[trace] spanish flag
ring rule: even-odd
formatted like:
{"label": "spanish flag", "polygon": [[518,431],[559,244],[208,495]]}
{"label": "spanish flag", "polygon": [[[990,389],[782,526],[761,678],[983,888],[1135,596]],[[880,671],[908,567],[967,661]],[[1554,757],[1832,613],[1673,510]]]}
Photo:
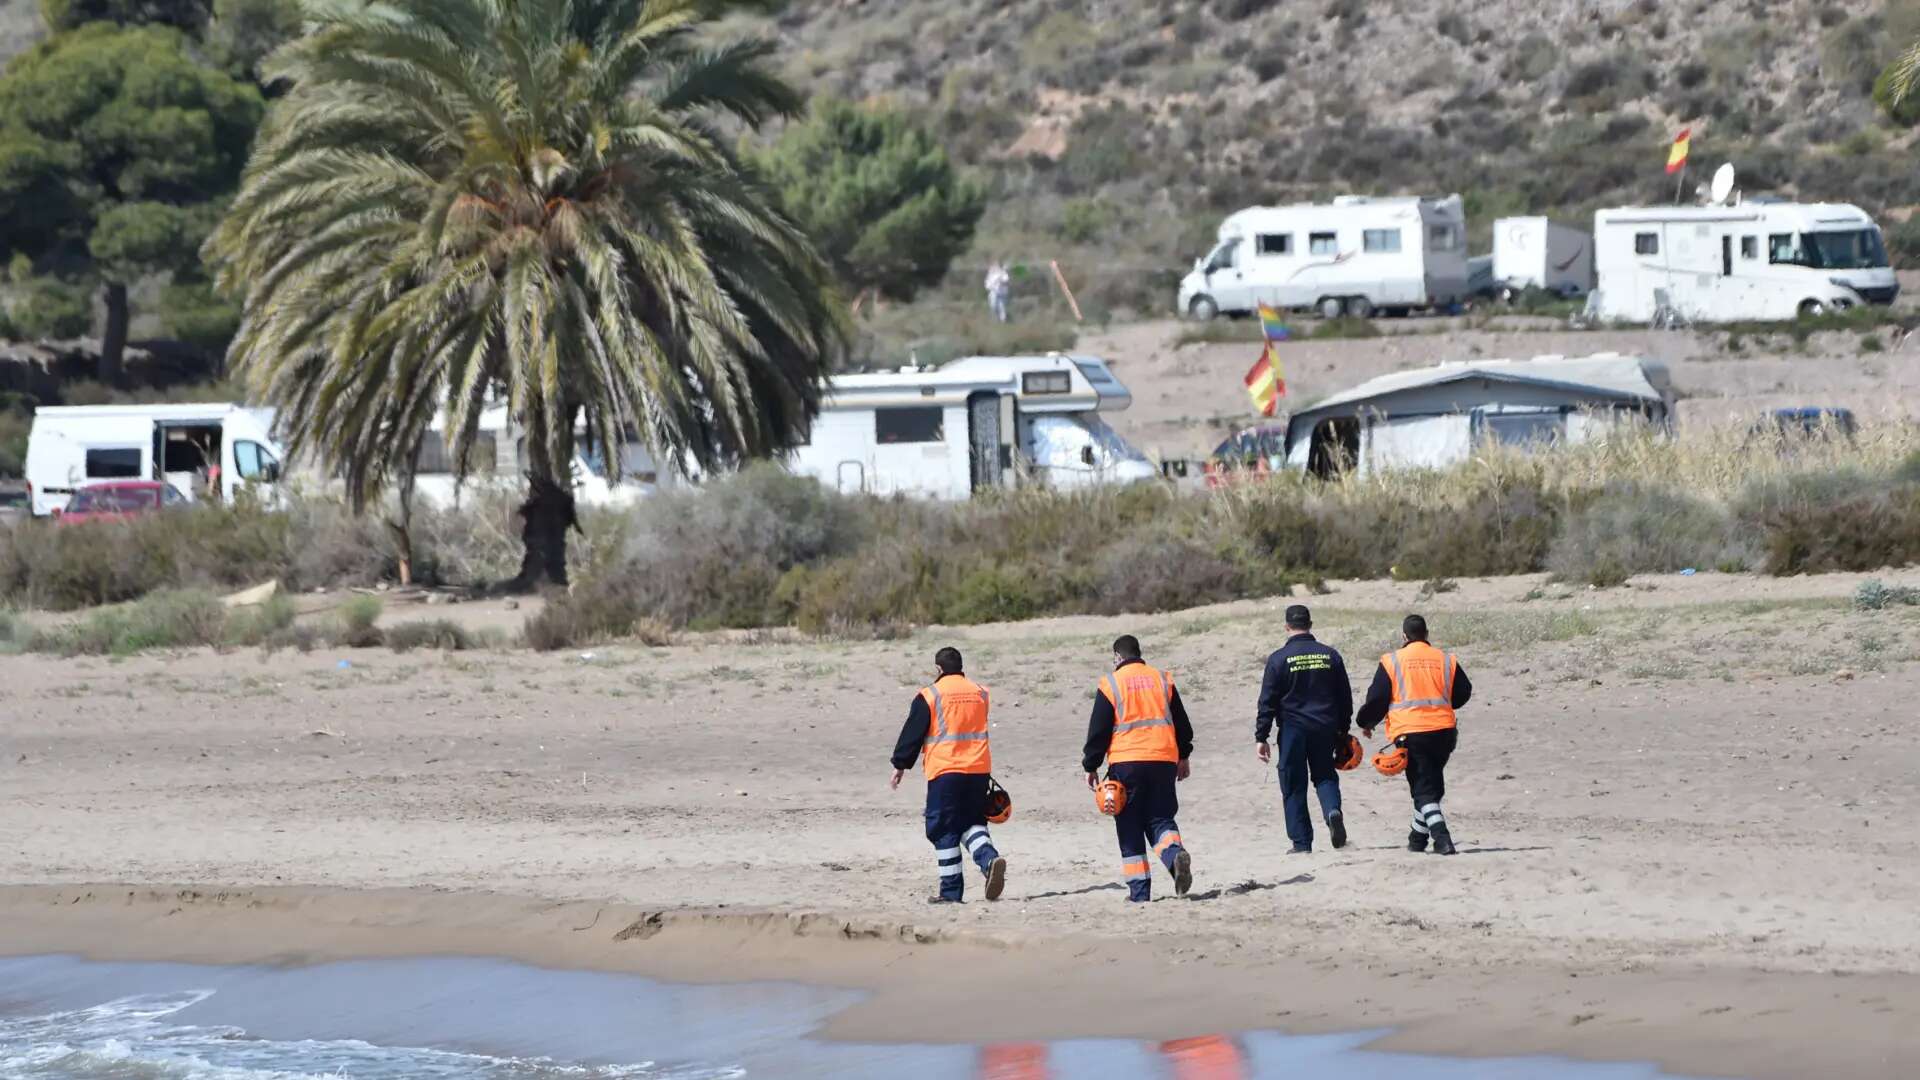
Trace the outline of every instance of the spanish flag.
{"label": "spanish flag", "polygon": [[1671,175],[1679,171],[1686,165],[1689,150],[1691,131],[1690,127],[1681,130],[1673,141],[1666,167],[1666,173]]}
{"label": "spanish flag", "polygon": [[1247,372],[1243,380],[1252,402],[1261,415],[1271,417],[1277,415],[1279,399],[1286,394],[1284,378],[1274,341],[1269,340],[1264,347],[1261,357]]}

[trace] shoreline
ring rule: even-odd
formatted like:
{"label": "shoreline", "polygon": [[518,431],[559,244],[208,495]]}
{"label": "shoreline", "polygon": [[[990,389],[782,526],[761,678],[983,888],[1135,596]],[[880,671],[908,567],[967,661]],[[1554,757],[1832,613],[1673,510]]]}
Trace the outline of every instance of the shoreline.
{"label": "shoreline", "polygon": [[670,910],[623,903],[429,890],[0,885],[0,955],[71,954],[94,960],[301,966],[350,959],[425,956],[486,956],[547,968],[625,973],[684,983],[795,982],[865,991],[869,997],[834,1016],[818,1034],[823,1039],[881,1043],[955,1042],[954,1016],[966,1016],[969,1042],[1117,1036],[1156,1039],[1256,1029],[1304,1035],[1391,1029],[1368,1048],[1468,1057],[1544,1054],[1590,1061],[1645,1061],[1682,1074],[1751,1078],[1888,1076],[1920,1050],[1920,1032],[1899,1022],[1899,1002],[1920,999],[1920,975],[1777,971],[1680,965],[1629,970],[1543,964],[1392,970],[1311,950],[1251,955],[1230,941],[1188,937],[1002,934],[811,911]]}

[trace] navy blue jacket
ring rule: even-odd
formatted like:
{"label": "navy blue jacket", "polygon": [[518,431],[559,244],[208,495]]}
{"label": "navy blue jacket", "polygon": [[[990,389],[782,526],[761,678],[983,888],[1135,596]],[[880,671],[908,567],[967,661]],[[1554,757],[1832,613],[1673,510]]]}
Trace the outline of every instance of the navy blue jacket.
{"label": "navy blue jacket", "polygon": [[1352,691],[1342,657],[1336,650],[1317,641],[1310,632],[1294,635],[1268,658],[1258,704],[1255,731],[1256,742],[1265,743],[1277,723],[1296,725],[1310,731],[1344,735],[1349,729],[1353,713]]}

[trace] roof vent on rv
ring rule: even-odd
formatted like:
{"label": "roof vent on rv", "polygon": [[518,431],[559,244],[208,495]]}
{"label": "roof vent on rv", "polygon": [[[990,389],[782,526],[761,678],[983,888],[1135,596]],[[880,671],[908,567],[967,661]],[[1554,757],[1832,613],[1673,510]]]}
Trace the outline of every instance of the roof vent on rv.
{"label": "roof vent on rv", "polygon": [[1333,197],[1332,205],[1340,206],[1364,204],[1370,201],[1368,196],[1348,194]]}

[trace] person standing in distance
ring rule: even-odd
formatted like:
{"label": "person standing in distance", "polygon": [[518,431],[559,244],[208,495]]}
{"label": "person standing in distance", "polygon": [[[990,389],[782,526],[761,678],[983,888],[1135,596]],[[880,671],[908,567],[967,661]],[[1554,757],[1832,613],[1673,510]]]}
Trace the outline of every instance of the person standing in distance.
{"label": "person standing in distance", "polygon": [[1343,659],[1336,650],[1315,640],[1309,608],[1292,604],[1284,613],[1288,642],[1268,658],[1257,707],[1255,730],[1258,759],[1264,763],[1271,761],[1267,735],[1277,726],[1279,783],[1292,855],[1311,852],[1314,831],[1307,803],[1307,785],[1311,780],[1335,849],[1343,848],[1347,842],[1336,759],[1347,738],[1353,714],[1352,691]]}
{"label": "person standing in distance", "polygon": [[1445,792],[1444,770],[1457,744],[1456,710],[1468,703],[1473,687],[1454,655],[1431,646],[1425,617],[1414,613],[1403,620],[1404,647],[1383,656],[1356,721],[1368,737],[1384,717],[1387,738],[1406,751],[1406,775],[1415,809],[1408,841],[1409,851],[1426,851],[1430,840],[1435,854],[1450,855],[1457,853],[1441,805]]}
{"label": "person standing in distance", "polygon": [[964,676],[961,652],[946,646],[935,654],[935,681],[915,695],[893,754],[890,788],[897,790],[905,772],[924,751],[924,769],[927,780],[925,818],[927,839],[935,846],[940,878],[938,894],[929,899],[935,903],[961,903],[965,884],[961,856],[963,846],[985,877],[985,897],[997,901],[1004,887],[1007,864],[992,843],[986,817],[991,765],[988,691]]}
{"label": "person standing in distance", "polygon": [[1113,670],[1097,684],[1082,761],[1089,790],[1098,788],[1097,770],[1104,758],[1109,766],[1109,776],[1126,787],[1126,801],[1115,822],[1130,902],[1151,900],[1151,865],[1146,854],[1149,843],[1174,879],[1176,895],[1186,896],[1192,881],[1191,860],[1175,821],[1178,799],[1175,784],[1189,777],[1194,732],[1171,675],[1145,664],[1137,637],[1124,634],[1113,643]]}

